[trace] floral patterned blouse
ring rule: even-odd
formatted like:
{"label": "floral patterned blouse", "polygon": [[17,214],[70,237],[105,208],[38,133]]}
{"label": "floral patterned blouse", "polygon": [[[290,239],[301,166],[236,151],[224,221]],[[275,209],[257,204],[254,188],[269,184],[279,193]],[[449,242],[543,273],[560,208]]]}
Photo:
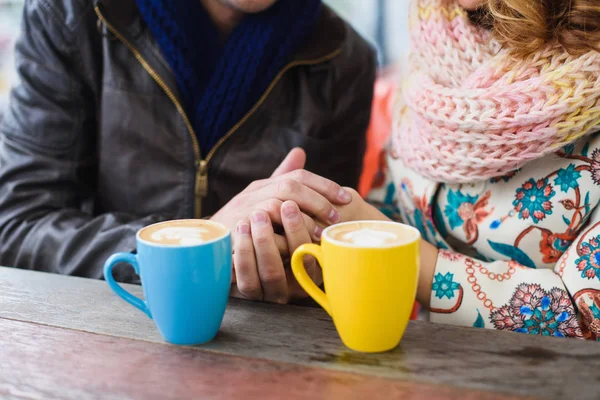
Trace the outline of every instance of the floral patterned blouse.
{"label": "floral patterned blouse", "polygon": [[600,200],[600,134],[579,141],[507,175],[483,182],[457,185],[431,182],[409,169],[392,152],[382,156],[382,167],[371,196],[391,218],[397,217],[419,229],[424,238],[440,249],[431,292],[430,321],[519,332],[536,335],[584,338],[600,340],[600,212],[597,206]]}

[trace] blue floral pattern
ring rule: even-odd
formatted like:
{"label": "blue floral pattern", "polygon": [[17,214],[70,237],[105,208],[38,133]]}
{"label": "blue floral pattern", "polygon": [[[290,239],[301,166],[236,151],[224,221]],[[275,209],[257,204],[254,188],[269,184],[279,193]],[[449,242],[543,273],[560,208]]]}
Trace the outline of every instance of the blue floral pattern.
{"label": "blue floral pattern", "polygon": [[579,187],[578,181],[581,177],[581,173],[576,170],[575,164],[570,164],[566,169],[562,169],[558,170],[556,178],[554,182],[555,186],[559,186],[563,192],[567,192],[572,189]]}
{"label": "blue floral pattern", "polygon": [[492,210],[488,208],[488,204],[491,194],[490,190],[480,196],[478,195],[473,196],[465,194],[460,191],[449,190],[447,198],[447,204],[445,208],[444,213],[448,220],[451,230],[462,226],[467,240],[469,244],[473,243],[479,238],[479,230],[478,226],[491,214]]}
{"label": "blue floral pattern", "polygon": [[517,332],[539,335],[565,337],[558,329],[560,323],[566,321],[570,316],[569,312],[563,311],[558,315],[550,309],[551,300],[548,296],[544,296],[541,301],[541,305],[534,309],[527,306],[521,306],[520,311],[525,318],[523,327],[515,330]]}
{"label": "blue floral pattern", "polygon": [[577,320],[574,307],[569,298],[568,293],[564,290],[556,288],[546,292],[539,284],[520,284],[516,290],[508,304],[493,312],[490,316],[491,321],[497,329],[508,330],[535,335],[565,337],[581,337],[582,333]]}
{"label": "blue floral pattern", "polygon": [[546,216],[551,215],[553,206],[551,200],[556,194],[552,186],[549,182],[548,178],[541,179],[536,182],[532,177],[518,189],[513,204],[516,210],[519,214],[519,218],[524,220],[531,218],[536,224],[543,220]]}
{"label": "blue floral pattern", "polygon": [[581,271],[581,277],[589,280],[595,278],[600,280],[600,235],[592,238],[588,241],[582,244],[579,252],[581,256],[576,260],[576,264],[579,271]]}
{"label": "blue floral pattern", "polygon": [[454,275],[449,272],[444,275],[440,273],[436,274],[434,278],[434,282],[432,286],[432,291],[434,291],[437,298],[441,299],[445,297],[449,299],[454,298],[455,294],[454,292],[459,289],[459,283],[453,281]]}
{"label": "blue floral pattern", "polygon": [[450,190],[448,196],[448,205],[445,207],[444,212],[445,215],[448,219],[451,229],[454,229],[463,225],[466,219],[461,214],[460,210],[461,206],[468,205],[474,206],[478,199],[478,196],[472,196],[464,194],[460,191],[456,191]]}

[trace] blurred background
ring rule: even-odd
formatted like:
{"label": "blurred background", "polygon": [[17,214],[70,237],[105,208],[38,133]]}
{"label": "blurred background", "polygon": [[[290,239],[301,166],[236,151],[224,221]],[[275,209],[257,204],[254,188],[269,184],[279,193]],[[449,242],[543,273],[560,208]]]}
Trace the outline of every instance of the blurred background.
{"label": "blurred background", "polygon": [[0,119],[8,99],[8,94],[9,88],[15,77],[13,51],[14,42],[19,31],[19,24],[23,0],[0,0]]}
{"label": "blurred background", "polygon": [[[402,57],[406,52],[408,45],[406,27],[408,0],[323,0],[354,26],[356,30],[374,45],[379,50],[379,61],[381,66],[389,65]],[[9,88],[16,78],[14,69],[13,46],[19,31],[21,11],[24,0],[0,0],[0,120],[3,111],[7,105]]]}

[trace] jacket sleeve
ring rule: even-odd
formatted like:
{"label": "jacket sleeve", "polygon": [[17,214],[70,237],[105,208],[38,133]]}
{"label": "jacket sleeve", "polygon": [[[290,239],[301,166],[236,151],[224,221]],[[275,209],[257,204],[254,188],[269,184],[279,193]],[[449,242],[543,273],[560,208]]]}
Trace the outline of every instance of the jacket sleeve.
{"label": "jacket sleeve", "polygon": [[[78,61],[76,35],[52,10],[52,5],[42,0],[25,1],[21,36],[16,46],[16,65],[20,82],[12,91],[9,109],[0,127],[0,265],[101,279],[103,263],[110,254],[120,251],[133,251],[135,247],[135,232],[143,226],[161,220],[160,216],[141,217],[114,213],[94,215],[96,108],[94,97],[84,83]],[[136,280],[130,268],[117,269],[115,278],[125,281]]]}
{"label": "jacket sleeve", "polygon": [[600,339],[600,210],[596,208],[591,217],[590,224],[560,258],[553,271],[549,269],[532,269],[511,261],[483,262],[449,251],[440,251],[432,285],[430,317],[432,321],[453,324],[552,336],[585,338],[596,340]]}

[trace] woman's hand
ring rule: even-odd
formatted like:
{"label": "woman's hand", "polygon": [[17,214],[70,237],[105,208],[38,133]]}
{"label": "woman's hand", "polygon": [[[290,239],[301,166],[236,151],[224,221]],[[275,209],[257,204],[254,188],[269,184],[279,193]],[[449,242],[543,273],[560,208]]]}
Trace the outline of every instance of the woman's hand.
{"label": "woman's hand", "polygon": [[349,188],[343,188],[352,195],[352,201],[346,205],[337,207],[338,210],[341,216],[341,222],[345,222],[369,220],[390,221],[387,217],[376,208],[364,200],[356,190]]}

